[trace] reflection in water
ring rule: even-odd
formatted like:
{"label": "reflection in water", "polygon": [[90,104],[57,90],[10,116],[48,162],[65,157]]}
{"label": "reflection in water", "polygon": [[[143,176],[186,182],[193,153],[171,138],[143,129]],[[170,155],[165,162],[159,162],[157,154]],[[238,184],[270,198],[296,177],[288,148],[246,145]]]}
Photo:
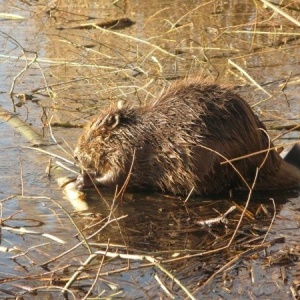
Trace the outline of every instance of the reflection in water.
{"label": "reflection in water", "polygon": [[[114,217],[127,216],[119,222],[119,226],[111,225],[97,237],[98,242],[104,243],[109,239],[111,243],[122,244],[127,247],[141,251],[151,252],[170,251],[168,252],[178,251],[182,252],[189,251],[195,252],[208,250],[225,246],[237,225],[237,222],[240,216],[242,207],[247,199],[247,194],[237,195],[234,200],[221,198],[212,200],[208,199],[191,198],[185,204],[184,199],[172,198],[158,194],[149,195],[147,194],[126,194],[122,202],[117,200],[114,207],[108,207],[95,192],[88,195],[88,203],[90,207],[90,212],[96,215],[100,212],[103,217],[109,215],[110,211],[114,210]],[[269,198],[274,197],[274,193],[257,193],[250,202],[249,213],[244,218],[243,227],[240,231],[241,236],[236,240],[243,240],[249,238],[248,233],[242,231],[253,230],[254,222],[256,230],[264,232],[270,223],[274,210],[273,205]],[[204,221],[214,219],[221,216],[231,207],[237,205],[238,208],[228,216],[228,224],[221,222],[207,226],[199,225],[200,221]],[[297,197],[297,193],[288,193],[277,193],[275,198],[278,212],[285,201],[285,197]],[[95,226],[89,231],[89,226],[90,218],[86,223],[83,218],[80,223],[83,228],[86,227],[87,232],[90,234],[95,231]],[[105,195],[105,199],[111,199],[113,195]],[[261,204],[266,209],[261,211]],[[114,202],[107,200],[110,205]]]}

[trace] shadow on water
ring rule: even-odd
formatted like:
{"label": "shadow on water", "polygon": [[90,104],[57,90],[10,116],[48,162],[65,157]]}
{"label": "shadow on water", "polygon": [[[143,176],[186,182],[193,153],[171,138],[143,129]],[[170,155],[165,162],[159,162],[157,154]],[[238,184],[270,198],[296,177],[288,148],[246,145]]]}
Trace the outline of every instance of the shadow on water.
{"label": "shadow on water", "polygon": [[[156,194],[135,193],[133,194],[125,194],[122,203],[118,199],[116,203],[115,213],[115,217],[128,216],[119,222],[120,228],[112,226],[109,227],[109,233],[106,237],[110,237],[110,242],[121,244],[123,238],[129,248],[133,248],[143,251],[181,251],[190,250],[201,251],[224,246],[228,241],[225,236],[229,237],[233,230],[236,226],[243,206],[247,199],[247,194],[240,194],[235,198],[231,199],[227,198],[217,198],[213,199],[197,198],[190,198],[187,202],[183,199]],[[269,225],[274,211],[274,205],[269,199],[271,194],[257,194],[252,197],[248,213],[245,217],[244,225],[247,226],[255,221],[264,228]],[[89,211],[96,214],[100,212],[104,215],[108,215],[110,210],[103,202],[97,193],[93,192],[88,194]],[[290,197],[298,197],[298,193],[285,193],[278,193],[275,198],[278,212]],[[233,206],[239,207],[222,221],[221,216]],[[209,220],[216,219],[220,217],[219,221],[209,223]],[[113,199],[112,195],[108,195],[104,198]],[[103,232],[99,238],[104,239]],[[122,234],[120,237],[120,229]]]}

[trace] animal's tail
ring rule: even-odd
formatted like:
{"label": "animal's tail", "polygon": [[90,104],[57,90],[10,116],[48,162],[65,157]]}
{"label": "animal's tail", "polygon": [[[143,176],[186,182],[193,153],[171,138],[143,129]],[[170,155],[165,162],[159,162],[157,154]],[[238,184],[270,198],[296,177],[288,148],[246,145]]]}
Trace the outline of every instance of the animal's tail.
{"label": "animal's tail", "polygon": [[285,161],[290,164],[296,167],[300,170],[300,143],[298,143],[294,145],[284,158]]}
{"label": "animal's tail", "polygon": [[295,144],[285,157],[283,160],[275,151],[270,154],[270,160],[268,165],[264,172],[262,172],[258,178],[256,186],[256,190],[269,190],[286,189],[300,187],[300,143]]}

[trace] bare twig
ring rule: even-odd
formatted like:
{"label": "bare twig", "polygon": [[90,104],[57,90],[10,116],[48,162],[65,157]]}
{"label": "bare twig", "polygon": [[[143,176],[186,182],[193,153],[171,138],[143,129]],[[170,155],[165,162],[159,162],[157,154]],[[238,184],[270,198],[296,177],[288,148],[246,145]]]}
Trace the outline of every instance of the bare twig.
{"label": "bare twig", "polygon": [[12,96],[16,81],[30,66],[31,65],[36,62],[37,56],[36,52],[35,55],[29,63],[28,63],[26,58],[26,65],[13,79],[9,93],[9,95],[11,95]]}
{"label": "bare twig", "polygon": [[157,274],[156,273],[154,277],[163,290],[167,295],[169,297],[172,299],[175,299],[175,297],[163,283]]}
{"label": "bare twig", "polygon": [[268,248],[271,244],[269,241],[268,243],[262,244],[258,246],[253,247],[253,248],[246,251],[238,255],[237,255],[233,258],[227,263],[214,273],[198,288],[192,293],[195,293],[199,291],[199,290],[203,290],[206,286],[210,284],[215,277],[235,265],[244,258],[254,253],[256,253],[264,249]]}
{"label": "bare twig", "polygon": [[262,2],[267,6],[272,9],[277,13],[281,15],[293,23],[298,26],[300,26],[300,22],[295,19],[286,13],[278,7],[266,0],[259,0]]}
{"label": "bare twig", "polygon": [[236,209],[236,206],[232,206],[223,214],[222,214],[218,217],[205,220],[197,221],[196,224],[204,226],[212,226],[210,225],[215,224],[224,223],[228,221],[226,217],[227,217],[227,215]]}
{"label": "bare twig", "polygon": [[175,57],[180,60],[184,60],[183,58],[179,57],[176,55],[167,51],[156,45],[145,40],[131,36],[118,32],[105,29],[100,27],[96,25],[93,25],[93,27],[98,28],[96,29],[101,30],[104,34],[113,35],[123,38],[127,39],[128,40],[132,40],[139,43],[145,44],[169,56],[174,57]]}
{"label": "bare twig", "polygon": [[232,59],[228,59],[229,64],[230,64],[240,71],[243,75],[247,78],[257,87],[265,93],[270,97],[274,97],[273,96],[257,83],[247,72],[234,62],[233,63]]}
{"label": "bare twig", "polygon": [[272,200],[273,206],[273,216],[268,228],[268,229],[265,235],[263,241],[262,239],[261,246],[264,242],[265,244],[265,241],[268,235],[275,220],[276,214],[276,206],[275,202],[273,198],[270,198],[271,202]]}
{"label": "bare twig", "polygon": [[[88,291],[84,297],[83,300],[87,299],[96,284],[104,262],[105,256],[104,254],[103,256],[100,263],[98,270],[93,282]],[[108,242],[106,245],[106,252],[108,251],[109,247],[109,239]]]}
{"label": "bare twig", "polygon": [[25,148],[37,151],[51,156],[52,157],[54,157],[63,161],[70,164],[71,165],[75,165],[75,163],[63,157],[51,152],[44,150],[40,148],[30,147],[25,147]]}
{"label": "bare twig", "polygon": [[122,187],[115,197],[116,198],[117,198],[121,195],[123,198],[123,195],[129,182],[132,172],[132,171],[134,164],[136,156],[135,157],[136,153],[136,149],[135,148],[132,156],[132,161],[126,178],[124,183]]}
{"label": "bare twig", "polygon": [[88,258],[85,261],[72,276],[69,280],[64,287],[62,291],[63,294],[67,294],[66,293],[76,279],[81,273],[90,262],[94,260],[97,256],[97,254],[90,254]]}

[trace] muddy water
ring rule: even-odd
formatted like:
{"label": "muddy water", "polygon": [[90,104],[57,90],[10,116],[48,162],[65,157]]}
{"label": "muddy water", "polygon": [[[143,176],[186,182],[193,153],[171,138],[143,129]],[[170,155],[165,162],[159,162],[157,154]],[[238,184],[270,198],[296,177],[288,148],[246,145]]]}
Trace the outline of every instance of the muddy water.
{"label": "muddy water", "polygon": [[[299,26],[257,3],[250,1],[152,1],[146,4],[139,1],[119,1],[114,5],[109,1],[15,1],[0,0],[0,11],[23,17],[19,20],[9,18],[1,19],[0,44],[0,103],[3,108],[16,114],[44,136],[45,142],[53,142],[47,124],[51,120],[53,134],[66,153],[54,145],[46,149],[69,158],[80,130],[75,126],[83,124],[100,109],[122,100],[144,104],[173,80],[189,74],[214,77],[217,81],[236,85],[255,110],[269,127],[273,126],[299,123],[300,70]],[[42,264],[78,243],[77,230],[62,207],[69,213],[75,208],[65,198],[54,177],[48,177],[45,172],[49,160],[48,156],[26,148],[30,143],[15,129],[1,120],[0,195],[2,202],[1,211],[7,220],[3,223],[1,246],[16,249],[10,253],[0,253],[2,296],[24,294],[25,299],[33,299],[26,287],[40,287],[35,299],[48,295],[58,298],[59,287],[47,292],[44,283],[31,276],[43,274],[49,285],[62,287],[81,262],[87,257],[88,251],[82,246],[42,268]],[[228,239],[227,233],[235,227],[239,214],[232,215],[232,225],[215,227],[211,229],[195,227],[195,220],[219,216],[216,211],[225,212],[232,204],[230,199],[194,200],[184,207],[181,199],[171,199],[161,195],[136,194],[126,194],[124,204],[116,203],[115,217],[130,216],[108,226],[92,239],[99,248],[113,252],[126,246],[129,253],[143,253],[156,252],[157,257],[169,259],[175,250],[182,255],[186,251],[200,251],[223,246]],[[264,299],[275,293],[281,298],[290,295],[299,272],[291,268],[286,281],[276,267],[265,270],[252,264],[249,257],[232,272],[215,279],[209,289],[195,292],[196,296],[209,299],[251,297]],[[104,297],[117,293],[123,298],[156,298],[166,296],[154,277],[155,273],[163,278],[170,290],[172,285],[158,268],[152,267],[134,270],[140,263],[132,261],[133,271],[105,275],[113,269],[127,268],[128,260],[115,259],[103,267],[103,277],[94,287],[92,295],[103,293]],[[260,197],[253,204],[253,213],[262,202],[268,207],[271,216],[273,209],[268,199],[272,196],[277,201],[279,214],[269,238],[286,237],[285,250],[296,249],[298,243],[299,201],[296,194],[288,192]],[[223,256],[202,258],[166,265],[192,292],[228,260],[236,250],[231,250]],[[88,196],[89,212],[76,213],[72,216],[81,229],[87,227],[85,234],[93,234],[103,223],[110,210],[96,192]],[[86,294],[94,279],[95,269],[90,269],[74,287],[75,297],[79,299]],[[299,18],[299,2],[284,1],[281,8],[295,19]],[[265,231],[272,217],[257,219],[257,234]],[[21,227],[40,233],[20,235],[8,229]],[[244,231],[237,239],[241,241],[253,236],[247,229],[251,220],[246,220]],[[107,29],[116,20],[122,20],[126,17],[133,21]],[[299,138],[298,132],[284,136],[283,142]],[[183,298],[184,293],[177,285],[171,292]],[[256,277],[250,278],[243,269],[256,270]],[[66,244],[40,234],[47,233],[64,240]],[[105,195],[108,203],[112,203],[112,195]],[[243,203],[247,195],[236,199]],[[272,137],[280,131],[270,130]],[[276,244],[273,251],[283,250]],[[12,285],[16,283],[26,286],[22,288]],[[2,281],[8,278],[13,279],[12,283]],[[86,26],[94,22],[98,27]],[[13,85],[13,96],[8,95]],[[243,280],[249,287],[244,290]],[[261,282],[260,277],[269,279]],[[11,259],[16,254],[17,260]]]}

